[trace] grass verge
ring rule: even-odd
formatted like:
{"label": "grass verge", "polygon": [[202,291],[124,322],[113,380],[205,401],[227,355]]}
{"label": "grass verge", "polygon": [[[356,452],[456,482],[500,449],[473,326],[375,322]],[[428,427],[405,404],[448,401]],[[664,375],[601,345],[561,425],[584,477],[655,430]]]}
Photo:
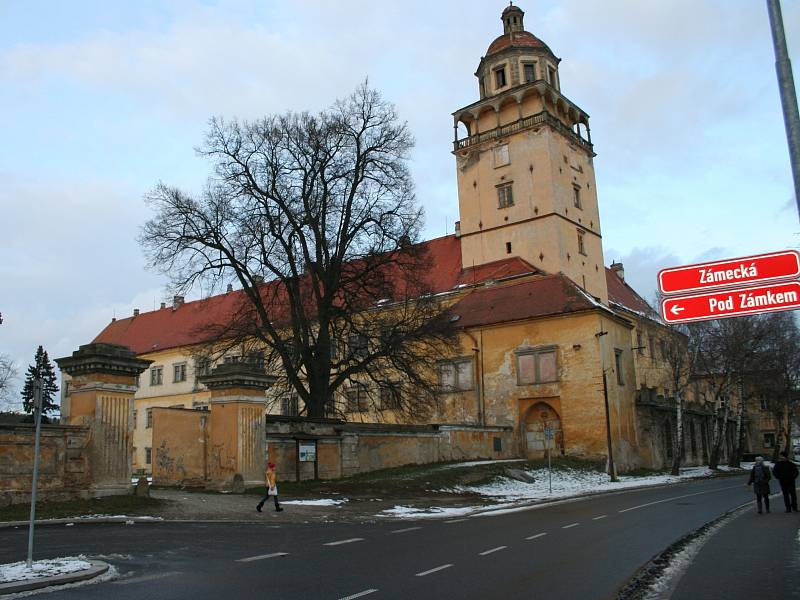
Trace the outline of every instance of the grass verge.
{"label": "grass verge", "polygon": [[[74,517],[94,515],[147,515],[157,511],[169,502],[166,500],[128,495],[59,502],[37,502],[36,513],[36,520]],[[30,513],[30,504],[17,504],[0,508],[0,522],[21,521],[29,519]]]}

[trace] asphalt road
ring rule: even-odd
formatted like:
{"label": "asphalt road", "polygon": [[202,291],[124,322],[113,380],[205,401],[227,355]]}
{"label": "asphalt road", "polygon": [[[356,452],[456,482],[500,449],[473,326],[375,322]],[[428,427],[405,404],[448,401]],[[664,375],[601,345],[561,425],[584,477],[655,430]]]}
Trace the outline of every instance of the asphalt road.
{"label": "asphalt road", "polygon": [[[570,501],[502,515],[448,520],[390,520],[359,524],[327,523],[272,525],[158,523],[127,525],[76,525],[72,527],[42,527],[37,530],[37,558],[82,554],[106,559],[120,571],[120,577],[113,581],[53,592],[46,598],[85,599],[284,599],[400,598],[527,599],[609,598],[642,565],[674,541],[708,521],[753,498],[742,478],[720,478]],[[0,530],[0,562],[11,562],[25,556],[26,528]]]}

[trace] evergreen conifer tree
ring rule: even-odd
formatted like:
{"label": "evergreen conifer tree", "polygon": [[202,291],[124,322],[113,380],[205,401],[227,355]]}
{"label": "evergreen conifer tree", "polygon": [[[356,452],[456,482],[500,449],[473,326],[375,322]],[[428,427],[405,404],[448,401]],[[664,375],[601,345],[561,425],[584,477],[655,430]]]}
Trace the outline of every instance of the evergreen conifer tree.
{"label": "evergreen conifer tree", "polygon": [[28,367],[24,384],[21,395],[23,402],[23,407],[26,412],[30,414],[34,413],[34,389],[33,385],[34,381],[37,377],[41,377],[42,381],[42,414],[44,415],[51,411],[59,409],[59,405],[53,401],[54,395],[59,389],[56,383],[57,380],[54,367],[50,361],[47,353],[40,344],[35,355],[35,363]]}

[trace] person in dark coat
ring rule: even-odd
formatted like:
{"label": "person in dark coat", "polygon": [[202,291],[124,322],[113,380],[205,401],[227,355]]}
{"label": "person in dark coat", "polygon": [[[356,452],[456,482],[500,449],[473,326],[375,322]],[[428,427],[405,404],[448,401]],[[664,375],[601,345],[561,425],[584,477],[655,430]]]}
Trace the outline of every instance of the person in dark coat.
{"label": "person in dark coat", "polygon": [[769,501],[770,489],[769,482],[771,478],[769,467],[765,465],[763,457],[757,455],[756,460],[756,464],[752,467],[749,480],[747,485],[753,485],[756,496],[757,508],[757,513],[762,514],[762,499],[766,509],[766,513],[770,513]]}
{"label": "person in dark coat", "polygon": [[778,461],[773,468],[773,473],[780,485],[787,513],[794,511],[798,512],[796,484],[796,480],[798,476],[798,468],[793,462],[789,460],[786,452],[781,452]]}

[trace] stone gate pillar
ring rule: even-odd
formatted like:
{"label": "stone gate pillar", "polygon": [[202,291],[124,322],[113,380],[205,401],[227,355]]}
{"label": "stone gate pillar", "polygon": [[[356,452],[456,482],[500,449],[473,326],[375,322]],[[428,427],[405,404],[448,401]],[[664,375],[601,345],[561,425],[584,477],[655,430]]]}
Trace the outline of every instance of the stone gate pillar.
{"label": "stone gate pillar", "polygon": [[237,490],[240,485],[250,486],[263,485],[266,453],[265,413],[266,409],[265,391],[274,383],[275,377],[266,374],[263,369],[245,362],[218,365],[209,375],[200,377],[200,381],[211,391],[209,403],[211,414],[207,451],[209,488]]}
{"label": "stone gate pillar", "polygon": [[92,486],[90,492],[96,496],[130,493],[132,467],[133,399],[138,386],[138,377],[153,361],[140,359],[126,346],[98,343],[82,345],[72,356],[56,359],[59,368],[69,376],[68,407],[62,417],[67,424],[85,426],[90,428],[89,454]]}

